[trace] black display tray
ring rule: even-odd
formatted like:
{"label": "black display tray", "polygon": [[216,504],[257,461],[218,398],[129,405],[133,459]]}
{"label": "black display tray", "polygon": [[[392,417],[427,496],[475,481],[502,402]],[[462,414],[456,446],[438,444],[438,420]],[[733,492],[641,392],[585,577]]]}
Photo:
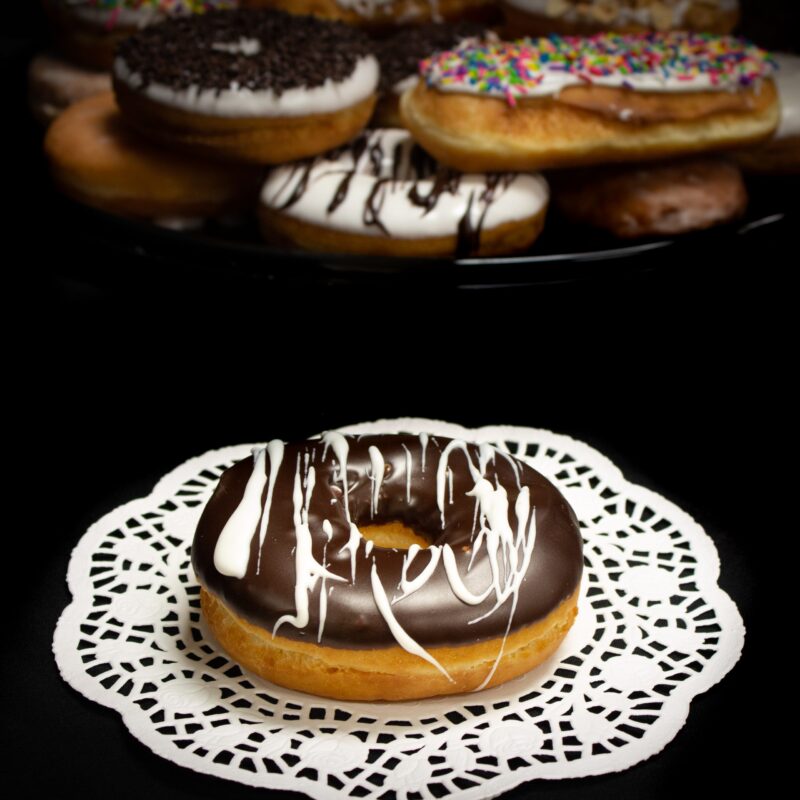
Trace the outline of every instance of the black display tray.
{"label": "black display tray", "polygon": [[[674,266],[700,257],[713,262],[737,256],[768,238],[772,242],[788,237],[800,221],[799,178],[781,177],[749,179],[750,203],[745,217],[737,222],[690,234],[625,241],[583,226],[570,224],[551,208],[545,230],[528,253],[511,256],[438,259],[364,256],[311,252],[263,244],[252,221],[233,227],[211,224],[201,231],[175,231],[141,220],[122,218],[74,203],[49,191],[50,219],[58,219],[64,238],[76,238],[93,252],[104,251],[119,264],[133,264],[132,278],[147,279],[147,272],[155,269],[163,282],[187,277],[289,284],[298,283],[331,284],[412,283],[467,288],[493,288],[579,281]],[[104,267],[93,273],[87,260],[88,278],[106,282],[112,277]],[[125,271],[114,270],[115,280],[126,280]]]}

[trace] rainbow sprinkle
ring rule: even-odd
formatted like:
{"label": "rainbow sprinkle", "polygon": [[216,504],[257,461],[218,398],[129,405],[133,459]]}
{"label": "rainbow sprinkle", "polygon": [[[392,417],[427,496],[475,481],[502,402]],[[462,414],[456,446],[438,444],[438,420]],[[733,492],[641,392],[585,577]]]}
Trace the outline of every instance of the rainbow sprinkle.
{"label": "rainbow sprinkle", "polygon": [[665,88],[671,81],[681,88],[732,89],[749,86],[758,80],[772,74],[778,66],[770,54],[741,38],[689,32],[669,32],[623,35],[610,33],[598,34],[590,37],[558,36],[503,42],[468,40],[455,49],[442,52],[420,62],[420,73],[430,86],[446,91],[460,91],[504,97],[512,107],[519,98],[556,91],[567,85],[600,83],[628,88]]}

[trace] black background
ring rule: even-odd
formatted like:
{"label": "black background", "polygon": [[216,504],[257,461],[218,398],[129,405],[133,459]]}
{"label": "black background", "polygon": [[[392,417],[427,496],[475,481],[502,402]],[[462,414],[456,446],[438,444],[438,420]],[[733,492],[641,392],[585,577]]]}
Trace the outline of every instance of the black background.
{"label": "black background", "polygon": [[[383,417],[426,416],[473,426],[499,423],[548,428],[584,440],[611,458],[633,480],[664,494],[694,516],[709,532],[721,553],[721,584],[738,604],[748,630],[743,658],[722,683],[694,700],[687,724],[662,753],[620,774],[568,781],[529,783],[510,794],[515,797],[677,797],[688,791],[731,792],[748,774],[774,773],[781,748],[771,730],[786,670],[794,677],[797,669],[774,663],[771,621],[780,615],[781,550],[794,534],[786,520],[793,493],[780,482],[780,458],[793,452],[795,396],[788,377],[795,371],[793,285],[799,256],[793,226],[699,245],[674,258],[643,260],[619,270],[602,267],[577,281],[490,289],[459,288],[433,279],[397,277],[370,285],[305,275],[276,282],[229,277],[201,262],[166,266],[77,229],[53,200],[39,154],[40,135],[25,113],[24,65],[45,35],[36,4],[20,2],[2,36],[2,85],[11,110],[3,123],[8,181],[4,267],[7,283],[6,382],[8,441],[23,440],[11,453],[4,508],[23,512],[6,530],[7,615],[2,684],[5,693],[2,753],[29,797],[75,789],[88,797],[256,797],[256,790],[190,772],[156,757],[128,733],[116,713],[87,701],[60,680],[49,648],[55,623],[69,597],[64,579],[69,553],[88,525],[120,503],[147,494],[160,476],[191,456],[228,444],[305,436],[344,424]],[[745,2],[748,33],[761,43],[785,50],[800,45],[796,2]]]}

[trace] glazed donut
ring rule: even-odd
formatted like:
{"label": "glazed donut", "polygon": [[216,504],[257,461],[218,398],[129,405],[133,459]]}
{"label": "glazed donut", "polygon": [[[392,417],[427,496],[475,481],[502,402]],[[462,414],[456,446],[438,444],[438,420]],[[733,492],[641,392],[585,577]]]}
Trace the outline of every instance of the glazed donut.
{"label": "glazed donut", "polygon": [[747,194],[740,170],[733,163],[717,158],[707,157],[675,162],[599,168],[553,175],[553,193],[557,207],[569,220],[604,229],[621,238],[679,234],[729,222],[743,215],[747,204]]}
{"label": "glazed donut", "polygon": [[454,23],[432,23],[400,29],[393,34],[377,42],[376,54],[380,65],[380,94],[372,122],[373,127],[403,127],[399,109],[399,100],[404,91],[414,86],[418,79],[418,65],[420,61],[436,52],[454,47],[467,38],[487,37],[488,33],[485,25],[473,22]]}
{"label": "glazed donut", "polygon": [[251,208],[260,177],[250,168],[227,165],[172,153],[154,145],[123,124],[112,95],[109,91],[80,101],[63,112],[50,127],[45,138],[44,148],[56,186],[73,199],[108,212],[125,216],[146,218],[171,227],[197,227],[206,219],[238,214]]}
{"label": "glazed donut", "polygon": [[317,251],[406,256],[496,255],[521,251],[530,246],[542,229],[549,196],[546,181],[539,175],[503,174],[463,174],[440,168],[413,141],[406,130],[382,129],[360,135],[353,143],[325,156],[276,168],[270,173],[262,191],[259,215],[266,239]]}
{"label": "glazed donut", "polygon": [[45,126],[50,124],[62,111],[75,102],[95,94],[111,91],[111,78],[109,73],[84,68],[73,64],[58,56],[51,54],[39,54],[31,61],[28,71],[28,96],[29,106],[35,118]]}
{"label": "glazed donut", "polygon": [[771,75],[775,65],[765,52],[740,39],[677,32],[660,34],[604,34],[591,37],[554,37],[514,42],[469,42],[427,60],[420,67],[424,80],[401,97],[402,120],[422,146],[442,163],[464,171],[521,170],[672,157],[747,144],[767,138],[779,123],[779,103]]}
{"label": "glazed donut", "polygon": [[111,69],[116,46],[131,34],[148,25],[164,20],[167,16],[203,13],[209,10],[232,8],[236,6],[236,0],[44,0],[44,5],[60,50],[71,60],[85,67],[102,70]]}
{"label": "glazed donut", "polygon": [[201,607],[214,634],[231,656],[250,670],[275,683],[322,696],[355,700],[401,700],[476,690],[502,683],[535,667],[555,651],[575,618],[582,567],[582,542],[575,516],[555,486],[525,463],[487,444],[478,445],[421,434],[349,436],[331,432],[322,437],[288,445],[274,440],[224,473],[199,522],[192,547],[192,562],[201,585]]}
{"label": "glazed donut", "polygon": [[555,34],[586,35],[607,31],[626,33],[650,31],[685,30],[718,34],[731,34],[739,19],[739,0],[502,0],[503,10],[506,21],[505,33],[509,38]]}
{"label": "glazed donut", "polygon": [[771,174],[800,174],[800,56],[782,53],[773,55],[779,67],[775,78],[781,103],[781,117],[779,127],[771,139],[755,147],[735,152],[735,160],[748,172]]}
{"label": "glazed donut", "polygon": [[298,15],[310,14],[322,18],[342,21],[346,23],[376,31],[384,31],[393,27],[429,22],[454,21],[468,19],[484,22],[495,21],[498,17],[495,0],[241,0],[242,7],[278,9]]}
{"label": "glazed donut", "polygon": [[118,51],[113,73],[116,97],[127,122],[164,144],[218,158],[268,164],[280,163],[321,153],[352,139],[366,124],[375,106],[379,69],[372,45],[366,35],[344,24],[272,11],[240,10],[173,19],[147,29],[123,42]]}

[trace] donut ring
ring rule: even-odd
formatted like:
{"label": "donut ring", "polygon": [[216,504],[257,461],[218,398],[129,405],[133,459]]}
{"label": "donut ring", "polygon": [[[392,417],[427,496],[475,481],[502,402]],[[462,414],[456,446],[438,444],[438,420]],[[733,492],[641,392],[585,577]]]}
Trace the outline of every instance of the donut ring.
{"label": "donut ring", "polygon": [[280,12],[242,10],[212,13],[189,18],[176,18],[149,28],[125,41],[119,48],[113,71],[116,99],[127,122],[163,144],[217,158],[264,164],[280,163],[320,153],[350,140],[366,125],[375,105],[379,68],[367,36],[343,24],[306,17],[296,17]]}
{"label": "donut ring", "polygon": [[418,257],[484,255],[502,254],[526,250],[543,229],[549,193],[546,181],[539,175],[505,174],[462,174],[441,168],[414,143],[409,133],[400,129],[384,129],[367,132],[346,147],[312,160],[276,168],[270,173],[262,190],[259,214],[262,230],[268,240],[319,251]]}
{"label": "donut ring", "polygon": [[528,465],[491,447],[424,435],[348,436],[332,432],[320,438],[287,445],[275,440],[224,473],[198,524],[191,558],[202,588],[202,609],[218,641],[238,662],[272,682],[323,696],[357,700],[399,700],[476,690],[502,683],[533,668],[555,651],[574,619],[582,567],[581,536],[573,513],[556,488]]}

